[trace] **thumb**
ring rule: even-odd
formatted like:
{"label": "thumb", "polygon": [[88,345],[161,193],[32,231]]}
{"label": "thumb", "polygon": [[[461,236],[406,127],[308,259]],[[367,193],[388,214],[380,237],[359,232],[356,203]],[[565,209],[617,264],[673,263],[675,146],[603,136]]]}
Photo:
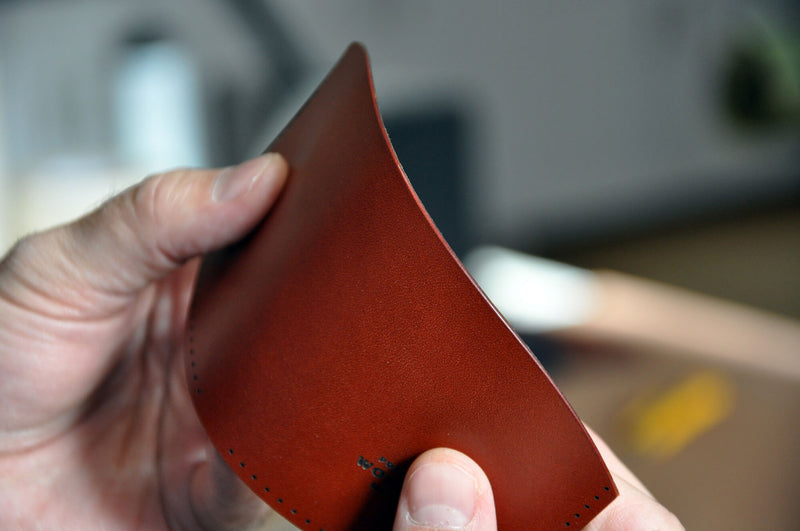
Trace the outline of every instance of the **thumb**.
{"label": "thumb", "polygon": [[[5,260],[6,280],[12,281],[1,287],[7,292],[32,286],[50,294],[50,312],[54,301],[73,317],[102,317],[130,302],[130,298],[150,283],[165,276],[192,257],[218,248],[242,236],[260,220],[277,197],[288,172],[287,163],[278,154],[267,154],[230,168],[211,170],[181,169],[153,176],[113,198],[94,212],[76,222],[28,238],[19,243]],[[28,293],[19,293],[18,298],[29,302],[36,299]]]}
{"label": "thumb", "polygon": [[424,453],[413,462],[406,476],[402,490],[394,524],[394,531],[413,531],[434,530],[497,531],[493,494],[487,476],[474,461],[465,455],[454,450],[439,448]]}
{"label": "thumb", "polygon": [[[23,440],[37,440],[59,428],[76,413],[121,355],[120,346],[143,321],[145,311],[151,311],[155,289],[146,297],[144,288],[172,272],[190,258],[222,246],[243,236],[263,217],[279,193],[288,171],[286,162],[278,155],[264,155],[235,167],[218,170],[178,170],[153,176],[120,194],[80,220],[22,239],[0,263],[0,374],[15,375],[0,382],[0,425],[9,433],[24,434]],[[174,308],[184,307],[188,293],[174,294]],[[176,277],[174,284],[188,287],[189,274]],[[162,310],[178,314],[163,303]],[[127,347],[132,351],[138,348],[135,343]],[[166,332],[161,325],[156,332]]]}

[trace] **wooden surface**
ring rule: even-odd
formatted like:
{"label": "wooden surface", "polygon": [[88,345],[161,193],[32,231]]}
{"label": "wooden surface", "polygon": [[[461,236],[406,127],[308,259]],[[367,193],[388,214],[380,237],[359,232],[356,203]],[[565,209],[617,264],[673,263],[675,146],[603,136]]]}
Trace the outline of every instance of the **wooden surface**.
{"label": "wooden surface", "polygon": [[[573,348],[554,372],[556,382],[581,417],[600,434],[661,502],[671,509],[688,529],[715,529],[738,530],[766,529],[781,530],[797,529],[800,512],[796,499],[800,484],[800,386],[791,381],[722,368],[678,358],[663,352],[623,352],[607,345],[602,347],[582,345]],[[675,455],[665,458],[644,455],[634,450],[624,418],[624,412],[629,404],[638,399],[655,396],[684,381],[687,376],[710,369],[733,383],[734,399],[732,412],[718,424],[696,437]]]}

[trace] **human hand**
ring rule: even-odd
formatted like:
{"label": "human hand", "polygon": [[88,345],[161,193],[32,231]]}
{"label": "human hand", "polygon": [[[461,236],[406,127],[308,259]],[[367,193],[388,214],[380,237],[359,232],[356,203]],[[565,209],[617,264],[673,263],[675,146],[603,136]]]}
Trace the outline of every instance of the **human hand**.
{"label": "human hand", "polygon": [[[394,526],[394,531],[431,531],[441,529],[471,531],[497,531],[494,502],[489,481],[478,465],[464,454],[452,450],[440,448],[428,451],[416,459],[408,471],[403,487]],[[597,434],[588,430],[607,465],[619,490],[619,496],[585,527],[583,531],[678,531],[684,529],[676,517],[654,499],[644,486],[616,456]]]}
{"label": "human hand", "polygon": [[[258,526],[268,514],[268,508],[243,486],[215,452],[195,416],[184,382],[179,358],[188,302],[198,263],[195,257],[239,239],[263,217],[277,196],[289,170],[281,157],[269,154],[227,170],[180,170],[151,177],[77,222],[23,239],[0,263],[0,528],[87,529],[174,528],[244,529]],[[466,456],[452,450],[436,449],[419,456],[407,474],[395,523],[395,530],[446,529],[496,530],[494,504],[488,480],[478,466]],[[655,501],[600,440],[598,443],[620,487],[621,497],[589,525],[590,529],[650,529],[635,524],[662,521],[661,529],[680,529],[676,520]]]}
{"label": "human hand", "polygon": [[239,239],[263,217],[277,196],[288,172],[284,159],[269,154],[227,170],[180,170],[154,176],[105,203],[99,210],[76,222],[21,240],[0,263],[0,529],[243,528],[264,516],[265,506],[245,489],[218,458],[195,416],[183,379],[180,347],[190,293],[198,264],[194,257]]}

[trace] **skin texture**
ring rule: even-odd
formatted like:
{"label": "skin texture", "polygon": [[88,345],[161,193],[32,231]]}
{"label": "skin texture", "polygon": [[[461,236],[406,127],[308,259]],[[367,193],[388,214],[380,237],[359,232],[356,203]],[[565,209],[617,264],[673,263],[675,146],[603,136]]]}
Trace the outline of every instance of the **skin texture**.
{"label": "skin texture", "polygon": [[[254,529],[262,526],[269,511],[225,466],[208,441],[191,406],[180,364],[182,332],[199,256],[239,239],[263,217],[279,194],[289,169],[278,155],[265,155],[235,167],[218,170],[178,170],[149,177],[78,221],[22,239],[0,262],[0,529]],[[436,448],[418,457],[407,475],[395,523],[395,530],[449,529],[496,530],[491,486],[478,465],[462,453]],[[680,525],[596,437],[623,495],[589,525],[589,529],[681,529]]]}

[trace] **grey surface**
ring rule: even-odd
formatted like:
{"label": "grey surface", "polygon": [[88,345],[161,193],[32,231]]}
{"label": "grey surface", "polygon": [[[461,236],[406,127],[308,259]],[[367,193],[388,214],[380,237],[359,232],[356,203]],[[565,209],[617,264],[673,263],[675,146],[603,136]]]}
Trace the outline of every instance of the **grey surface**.
{"label": "grey surface", "polygon": [[[650,227],[707,212],[773,201],[798,191],[798,131],[756,136],[734,129],[720,112],[719,76],[735,39],[765,20],[792,26],[780,2],[743,2],[738,0],[633,2],[530,2],[341,0],[337,2],[278,0],[265,3],[292,42],[293,50],[311,67],[294,98],[277,100],[290,115],[307,95],[303,88],[313,86],[351,40],[363,40],[372,55],[379,99],[385,112],[452,106],[461,110],[468,126],[466,206],[472,239],[532,248],[545,243]],[[229,4],[207,0],[141,1],[75,0],[68,2],[20,2],[4,7],[0,19],[0,84],[5,118],[7,164],[14,171],[25,171],[53,154],[75,151],[113,157],[107,88],[115,43],[129,28],[154,21],[187,45],[202,65],[203,91],[213,96],[223,89],[231,102],[234,123],[247,117],[245,102],[273,99],[260,82],[277,72],[275,59],[263,55],[256,37],[237,19]],[[221,124],[211,121],[209,129],[229,135]],[[216,100],[209,98],[210,116],[219,111]]]}

